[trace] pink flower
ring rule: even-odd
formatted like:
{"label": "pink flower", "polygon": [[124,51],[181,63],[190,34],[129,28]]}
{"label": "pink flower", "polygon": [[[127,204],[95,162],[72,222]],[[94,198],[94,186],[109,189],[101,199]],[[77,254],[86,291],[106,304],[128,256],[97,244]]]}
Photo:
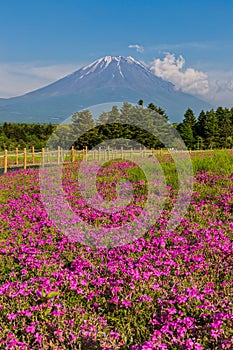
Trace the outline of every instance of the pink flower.
{"label": "pink flower", "polygon": [[63,331],[59,329],[53,332],[55,333],[53,334],[61,336],[63,335]]}
{"label": "pink flower", "polygon": [[82,288],[77,288],[77,294],[83,294],[83,292],[84,292]]}
{"label": "pink flower", "polygon": [[42,291],[40,290],[36,290],[36,293],[37,297],[42,298]]}
{"label": "pink flower", "polygon": [[8,320],[15,320],[17,318],[17,314],[11,313],[13,314],[8,314],[7,316]]}
{"label": "pink flower", "polygon": [[109,304],[110,303],[118,304],[119,303],[119,299],[118,296],[114,296],[113,298],[109,300]]}
{"label": "pink flower", "polygon": [[28,317],[31,317],[32,315],[32,314],[29,310],[25,310],[24,315]]}
{"label": "pink flower", "polygon": [[35,332],[35,328],[32,324],[32,326],[28,326],[26,329],[27,334],[28,333],[30,333],[34,334]]}
{"label": "pink flower", "polygon": [[70,338],[71,338],[70,342],[72,342],[78,337],[74,334],[70,334]]}
{"label": "pink flower", "polygon": [[113,339],[119,339],[120,338],[120,334],[118,332],[110,331],[110,334]]}
{"label": "pink flower", "polygon": [[37,343],[41,344],[42,343],[43,335],[37,332],[36,334],[35,332],[35,338]]}
{"label": "pink flower", "polygon": [[126,307],[130,307],[132,304],[133,303],[129,300],[123,300],[122,303],[122,305]]}
{"label": "pink flower", "polygon": [[167,310],[170,315],[176,314],[177,312],[178,311],[174,308],[170,308]]}

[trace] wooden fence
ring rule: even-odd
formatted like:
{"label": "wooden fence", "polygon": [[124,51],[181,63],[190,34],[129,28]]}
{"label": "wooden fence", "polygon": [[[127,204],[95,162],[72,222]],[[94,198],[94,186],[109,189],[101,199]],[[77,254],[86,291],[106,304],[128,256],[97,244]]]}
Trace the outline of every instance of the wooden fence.
{"label": "wooden fence", "polygon": [[162,149],[158,151],[153,149],[149,150],[145,148],[135,149],[134,148],[128,149],[124,149],[122,146],[121,149],[112,149],[108,147],[104,149],[103,148],[99,148],[92,151],[89,151],[87,147],[82,150],[75,150],[73,146],[69,151],[65,150],[58,146],[57,150],[51,150],[43,148],[39,151],[35,151],[34,147],[30,150],[25,148],[21,151],[17,148],[13,151],[4,150],[4,152],[0,153],[0,168],[5,174],[9,169],[16,168],[20,168],[27,169],[27,167],[39,166],[43,167],[47,164],[51,164],[72,163],[78,160],[83,159],[87,161],[90,160],[109,160],[117,158],[123,159],[127,157],[128,159],[136,155],[143,158],[146,157],[150,157],[156,152],[160,153],[164,152]]}

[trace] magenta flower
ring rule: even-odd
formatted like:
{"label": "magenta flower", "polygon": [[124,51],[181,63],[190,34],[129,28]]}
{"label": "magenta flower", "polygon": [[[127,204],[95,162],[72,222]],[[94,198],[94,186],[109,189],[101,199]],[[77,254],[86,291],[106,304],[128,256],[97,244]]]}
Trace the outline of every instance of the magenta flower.
{"label": "magenta flower", "polygon": [[133,303],[129,300],[123,300],[121,304],[126,307],[130,307],[132,304]]}
{"label": "magenta flower", "polygon": [[32,324],[32,326],[28,326],[26,327],[26,331],[27,333],[31,333],[34,334],[35,332],[35,328]]}

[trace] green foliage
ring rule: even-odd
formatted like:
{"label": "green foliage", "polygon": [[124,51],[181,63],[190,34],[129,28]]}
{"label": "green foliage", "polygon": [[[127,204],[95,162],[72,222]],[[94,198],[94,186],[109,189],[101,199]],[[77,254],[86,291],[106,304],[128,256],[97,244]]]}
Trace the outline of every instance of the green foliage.
{"label": "green foliage", "polygon": [[[50,145],[55,147],[60,146],[66,149],[74,145],[76,149],[81,150],[87,146],[90,149],[106,140],[123,138],[128,140],[128,147],[134,147],[135,143],[133,141],[143,144],[145,147],[158,149],[165,147],[161,141],[161,135],[166,136],[166,128],[164,123],[158,119],[154,120],[151,117],[151,111],[158,113],[165,121],[169,121],[167,114],[163,109],[157,106],[152,102],[146,107],[143,106],[144,100],[140,99],[137,105],[134,106],[127,102],[123,103],[120,111],[116,105],[108,112],[104,112],[100,114],[97,120],[94,120],[92,113],[88,110],[73,113],[71,124],[67,125],[62,124],[58,126],[50,124],[29,124],[5,123],[0,126],[0,150],[8,149],[9,151],[13,150],[17,147],[20,149],[33,147],[39,150],[46,145],[50,138]],[[229,148],[233,148],[233,109],[218,107],[216,111],[212,109],[209,111],[201,111],[198,117],[196,118],[192,109],[188,108],[181,123],[174,123],[173,126],[180,134],[188,149],[208,149]],[[136,122],[132,126],[132,120]]]}
{"label": "green foliage", "polygon": [[192,149],[193,147],[194,142],[194,138],[193,131],[190,125],[186,123],[181,123],[178,127],[177,129],[186,145],[189,148],[187,149]]}
{"label": "green foliage", "polygon": [[144,102],[141,98],[138,102],[139,107],[140,106],[143,106]]}
{"label": "green foliage", "polygon": [[[125,102],[119,112],[117,106],[113,106],[111,111],[102,113],[93,125],[93,119],[91,114],[89,114],[89,125],[94,127],[78,138],[75,144],[76,148],[81,149],[85,146],[91,148],[95,146],[99,143],[106,140],[115,138],[117,139],[122,138],[136,141],[144,145],[145,147],[158,149],[164,147],[163,143],[159,140],[166,138],[167,127],[163,121],[169,121],[168,117],[163,109],[157,106],[152,102],[145,108],[143,108],[143,100],[139,100],[138,105],[133,106],[127,102]],[[188,149],[200,149],[233,148],[233,109],[219,107],[215,112],[212,108],[210,111],[201,111],[197,120],[192,109],[188,108],[185,113],[182,123],[176,123],[172,125],[180,134]],[[151,110],[162,116],[161,121],[158,117],[154,122],[151,116]],[[129,149],[133,143],[129,141],[128,145]],[[135,121],[135,126],[131,125],[132,120]],[[122,125],[122,120],[127,123]],[[73,125],[79,121],[76,120]]]}
{"label": "green foliage", "polygon": [[188,108],[184,115],[184,118],[183,123],[190,126],[190,128],[194,131],[196,123],[196,119],[193,111],[191,110],[193,109]]}
{"label": "green foliage", "polygon": [[227,109],[219,106],[215,112],[212,108],[210,111],[201,111],[196,121],[196,119],[194,114],[192,110],[188,109],[184,115],[183,121],[177,126],[177,130],[178,130],[185,143],[188,148],[197,149],[209,149],[228,148],[232,148],[233,144],[233,109]]}
{"label": "green foliage", "polygon": [[29,148],[33,146],[37,149],[44,147],[49,137],[52,133],[55,130],[56,126],[51,124],[28,124],[24,123],[20,124],[14,123],[8,123],[6,122],[2,125],[0,125],[0,150],[9,149],[7,150],[12,150],[17,147],[21,149],[25,147]]}
{"label": "green foliage", "polygon": [[[166,123],[168,119],[165,111],[151,103],[144,109],[142,105],[143,101],[140,100],[138,105],[134,106],[127,102],[123,103],[120,111],[116,105],[112,107],[111,111],[102,113],[97,120],[94,128],[93,125],[93,119],[91,113],[89,116],[89,129],[92,127],[91,131],[86,128],[87,132],[80,135],[79,129],[75,128],[83,117],[82,112],[72,115],[73,129],[76,134],[76,140],[74,144],[76,149],[82,149],[85,145],[90,149],[102,142],[111,139],[119,139],[121,138],[129,140],[127,146],[129,147],[135,147],[135,141],[149,148],[160,148],[164,146],[156,135],[161,136],[161,134],[166,132]],[[118,141],[116,146],[120,147],[120,142]],[[151,110],[156,112],[153,117]],[[158,114],[162,116],[160,121]],[[128,141],[124,141],[125,146]]]}
{"label": "green foliage", "polygon": [[59,294],[59,292],[52,291],[54,292],[50,292],[46,297],[48,299],[49,299],[53,298]]}

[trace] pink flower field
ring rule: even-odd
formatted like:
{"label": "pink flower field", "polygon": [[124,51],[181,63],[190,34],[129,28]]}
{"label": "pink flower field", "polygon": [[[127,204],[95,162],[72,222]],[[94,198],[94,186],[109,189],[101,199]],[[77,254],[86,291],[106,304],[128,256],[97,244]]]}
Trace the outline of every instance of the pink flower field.
{"label": "pink flower field", "polygon": [[[174,230],[166,230],[169,214],[176,200],[177,189],[174,174],[170,171],[168,158],[161,160],[168,172],[166,188],[167,197],[164,207],[154,225],[142,236],[127,244],[113,247],[94,247],[72,240],[60,230],[49,218],[41,198],[38,169],[19,170],[0,175],[0,349],[42,350],[51,349],[128,349],[137,350],[164,349],[175,350],[233,349],[233,170],[232,153],[218,152],[203,156],[192,156],[195,177],[192,198],[186,214]],[[72,174],[78,172],[79,162],[64,166],[63,187],[72,208],[91,224],[97,225],[96,215],[86,204],[79,191],[78,183]],[[146,188],[145,179],[134,179],[133,185],[136,196],[120,217],[105,215],[98,217],[98,225],[109,226],[132,220],[138,215],[146,200]],[[120,171],[114,170],[115,176],[108,181],[108,171],[102,172],[97,186],[104,198],[115,196],[115,188],[118,178],[126,176],[130,165],[122,160],[119,164]]]}

